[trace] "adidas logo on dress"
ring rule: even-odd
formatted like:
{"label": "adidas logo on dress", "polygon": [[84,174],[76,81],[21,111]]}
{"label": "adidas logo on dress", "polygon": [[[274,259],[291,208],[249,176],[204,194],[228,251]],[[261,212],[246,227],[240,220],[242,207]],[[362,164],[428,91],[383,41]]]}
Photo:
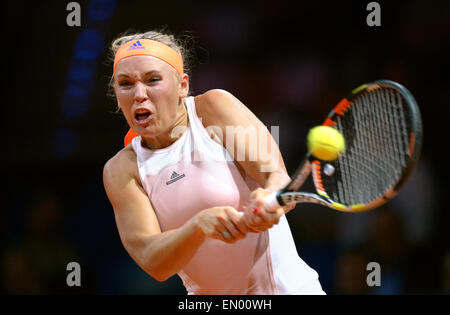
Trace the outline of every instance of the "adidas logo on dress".
{"label": "adidas logo on dress", "polygon": [[180,175],[174,171],[173,172],[171,175],[170,180],[166,182],[166,185],[169,185],[183,178],[184,176],[185,178],[185,174],[182,174]]}

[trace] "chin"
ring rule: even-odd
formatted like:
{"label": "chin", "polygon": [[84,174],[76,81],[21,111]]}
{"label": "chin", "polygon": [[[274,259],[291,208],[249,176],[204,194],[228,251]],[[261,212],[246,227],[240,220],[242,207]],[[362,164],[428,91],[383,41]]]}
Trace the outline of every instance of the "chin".
{"label": "chin", "polygon": [[155,126],[149,125],[151,126],[143,127],[140,126],[135,129],[137,133],[141,135],[143,137],[154,137],[159,135],[162,131],[156,126]]}

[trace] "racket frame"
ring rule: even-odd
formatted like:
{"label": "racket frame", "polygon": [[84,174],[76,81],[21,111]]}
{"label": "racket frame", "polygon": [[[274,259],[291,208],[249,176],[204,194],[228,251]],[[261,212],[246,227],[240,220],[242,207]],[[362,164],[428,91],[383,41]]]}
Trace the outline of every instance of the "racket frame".
{"label": "racket frame", "polygon": [[[407,108],[410,121],[409,151],[406,166],[402,171],[398,181],[392,187],[388,187],[380,196],[365,204],[346,205],[333,201],[326,192],[321,182],[320,168],[322,164],[327,162],[316,159],[309,151],[305,158],[292,176],[293,180],[284,188],[268,195],[265,199],[266,209],[273,209],[280,206],[286,206],[289,202],[304,203],[306,202],[319,204],[339,211],[348,212],[357,212],[375,209],[394,197],[405,182],[419,159],[422,143],[422,123],[420,111],[414,98],[410,92],[403,86],[396,82],[388,80],[378,80],[373,82],[361,85],[353,90],[347,97],[342,99],[333,109],[328,115],[322,125],[333,127],[338,116],[342,116],[352,105],[355,98],[361,93],[382,87],[388,87],[396,89],[403,97],[408,105]],[[313,178],[316,193],[297,192],[311,173]]]}

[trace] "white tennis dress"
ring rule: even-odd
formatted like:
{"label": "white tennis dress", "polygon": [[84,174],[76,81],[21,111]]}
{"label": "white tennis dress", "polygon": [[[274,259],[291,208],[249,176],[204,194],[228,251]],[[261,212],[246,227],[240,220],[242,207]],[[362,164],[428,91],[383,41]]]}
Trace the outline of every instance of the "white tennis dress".
{"label": "white tennis dress", "polygon": [[[259,185],[247,175],[242,176],[232,157],[222,145],[213,140],[196,114],[194,97],[187,97],[186,101],[189,123],[178,140],[168,147],[157,150],[150,150],[142,146],[140,137],[135,137],[131,143],[136,154],[140,178],[157,216],[162,232],[178,228],[200,211],[215,206],[231,206],[241,212],[249,201],[250,193]],[[286,216],[282,216],[278,224],[263,233],[248,233],[245,238],[232,244],[228,244],[215,239],[207,238],[190,261],[178,274],[181,278],[189,294],[241,295],[250,294],[324,294],[318,279],[318,273],[308,266],[298,255]]]}

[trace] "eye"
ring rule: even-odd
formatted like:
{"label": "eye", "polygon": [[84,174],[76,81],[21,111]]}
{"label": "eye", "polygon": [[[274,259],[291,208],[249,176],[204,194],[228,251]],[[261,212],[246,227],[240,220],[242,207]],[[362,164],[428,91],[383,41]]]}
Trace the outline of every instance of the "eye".
{"label": "eye", "polygon": [[150,83],[154,83],[160,80],[161,80],[161,78],[157,76],[153,76],[155,77],[151,77],[148,81]]}
{"label": "eye", "polygon": [[130,86],[131,84],[129,81],[125,80],[119,82],[119,86],[124,87]]}

